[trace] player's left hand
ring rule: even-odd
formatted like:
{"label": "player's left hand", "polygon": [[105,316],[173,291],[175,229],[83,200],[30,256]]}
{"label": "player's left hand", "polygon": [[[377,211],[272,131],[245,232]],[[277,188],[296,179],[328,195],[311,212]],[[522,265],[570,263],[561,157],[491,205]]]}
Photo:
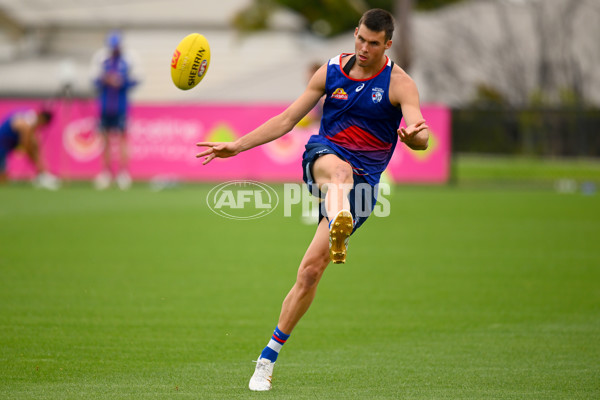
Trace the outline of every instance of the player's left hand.
{"label": "player's left hand", "polygon": [[401,141],[405,143],[411,142],[416,135],[420,132],[429,129],[424,119],[421,119],[414,124],[410,125],[405,128],[400,128],[397,132]]}

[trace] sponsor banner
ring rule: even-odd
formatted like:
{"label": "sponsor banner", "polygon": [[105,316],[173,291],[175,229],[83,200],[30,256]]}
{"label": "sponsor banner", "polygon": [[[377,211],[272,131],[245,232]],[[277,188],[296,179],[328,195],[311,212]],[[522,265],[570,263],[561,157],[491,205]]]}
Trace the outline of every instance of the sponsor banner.
{"label": "sponsor banner", "polygon": [[[131,108],[128,123],[128,139],[130,155],[130,173],[134,179],[145,180],[164,177],[170,179],[198,181],[251,180],[257,181],[290,182],[302,180],[301,159],[305,144],[310,136],[318,132],[318,121],[303,120],[292,132],[275,141],[225,160],[217,159],[205,166],[195,156],[200,150],[194,145],[200,141],[231,141],[245,134],[285,109],[286,105],[166,104],[137,104]],[[64,100],[53,103],[54,117],[51,125],[40,133],[43,160],[50,171],[66,179],[90,179],[100,172],[103,147],[103,140],[97,130],[97,109],[94,100]],[[429,150],[416,152],[399,143],[386,174],[388,180],[399,183],[406,182],[442,183],[448,181],[450,156],[450,110],[442,106],[424,106],[422,110],[432,133]],[[12,179],[25,179],[33,176],[33,170],[23,154],[13,153],[8,159],[8,172]],[[4,119],[10,112],[20,109],[39,108],[43,102],[32,100],[4,100],[0,101],[0,118]],[[118,144],[113,140],[111,144],[115,168],[117,168]]]}

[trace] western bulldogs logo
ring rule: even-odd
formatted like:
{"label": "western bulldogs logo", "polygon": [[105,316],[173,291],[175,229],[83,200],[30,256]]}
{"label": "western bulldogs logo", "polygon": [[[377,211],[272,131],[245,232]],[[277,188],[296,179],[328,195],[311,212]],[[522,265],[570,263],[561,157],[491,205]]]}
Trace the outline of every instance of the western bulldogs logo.
{"label": "western bulldogs logo", "polygon": [[372,98],[373,102],[377,104],[378,103],[383,99],[384,90],[376,87],[372,89]]}
{"label": "western bulldogs logo", "polygon": [[209,62],[205,59],[204,59],[201,64],[198,71],[198,76],[201,77],[203,76],[206,70],[208,63]]}

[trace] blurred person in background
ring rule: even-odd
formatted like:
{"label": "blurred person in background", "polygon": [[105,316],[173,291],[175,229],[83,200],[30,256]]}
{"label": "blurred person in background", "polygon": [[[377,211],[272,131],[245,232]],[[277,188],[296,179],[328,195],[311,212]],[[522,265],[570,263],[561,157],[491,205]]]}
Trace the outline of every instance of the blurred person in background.
{"label": "blurred person in background", "polygon": [[120,32],[114,31],[107,36],[106,46],[95,53],[92,62],[92,79],[96,89],[100,114],[99,119],[99,130],[102,136],[104,145],[102,171],[96,177],[94,181],[95,187],[100,190],[108,188],[113,177],[111,173],[111,152],[110,139],[112,135],[118,138],[120,162],[118,171],[115,175],[116,182],[120,189],[125,190],[131,186],[131,179],[128,169],[129,156],[127,142],[127,122],[129,103],[129,91],[140,82],[138,67],[132,55],[123,51],[122,44],[122,36]]}
{"label": "blurred person in background", "polygon": [[23,150],[33,165],[36,171],[36,177],[33,181],[34,186],[51,190],[57,190],[60,185],[59,179],[47,171],[41,159],[37,134],[40,129],[48,125],[52,119],[52,113],[47,110],[23,110],[10,113],[0,124],[0,183],[6,183],[8,179],[6,168],[8,155],[14,151],[21,149]]}

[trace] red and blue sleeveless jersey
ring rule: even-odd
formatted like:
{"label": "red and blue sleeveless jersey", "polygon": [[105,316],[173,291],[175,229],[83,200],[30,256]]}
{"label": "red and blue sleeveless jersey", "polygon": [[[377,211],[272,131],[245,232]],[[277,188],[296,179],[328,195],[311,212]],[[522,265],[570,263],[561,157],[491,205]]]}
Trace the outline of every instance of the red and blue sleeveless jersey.
{"label": "red and blue sleeveless jersey", "polygon": [[[117,57],[113,57],[109,51],[104,48],[95,53],[92,63],[92,70],[93,82],[98,92],[98,99],[102,116],[125,116],[129,107],[129,96],[127,92],[139,83],[138,71],[134,59],[129,54],[124,53]],[[102,78],[105,73],[110,73],[118,75],[122,80],[122,85],[118,87],[111,86],[103,82]]]}
{"label": "red and blue sleeveless jersey", "polygon": [[402,118],[402,111],[391,104],[388,96],[393,62],[386,56],[387,62],[377,74],[369,79],[359,80],[350,77],[342,70],[342,59],[352,54],[342,54],[329,60],[326,78],[326,95],[319,134],[311,137],[308,143],[319,143],[329,146],[352,165],[355,174],[362,175],[369,184],[374,185],[379,182],[380,176],[389,163],[398,140],[397,130]]}

